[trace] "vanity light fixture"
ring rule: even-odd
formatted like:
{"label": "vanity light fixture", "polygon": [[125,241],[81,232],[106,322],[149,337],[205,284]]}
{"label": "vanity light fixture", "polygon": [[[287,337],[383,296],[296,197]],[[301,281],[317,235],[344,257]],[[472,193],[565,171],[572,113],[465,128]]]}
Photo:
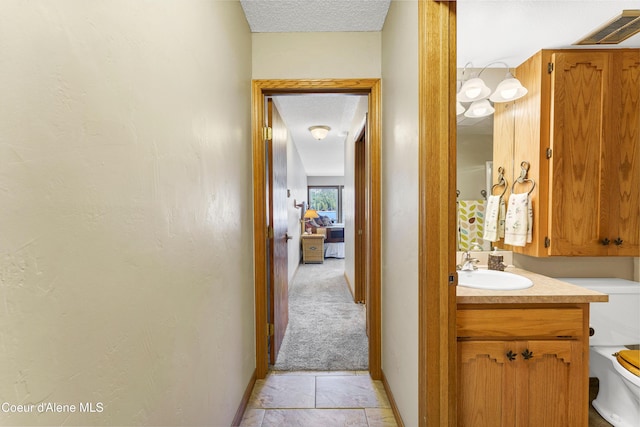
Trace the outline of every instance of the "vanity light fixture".
{"label": "vanity light fixture", "polygon": [[318,125],[316,126],[312,126],[308,129],[312,135],[316,140],[321,140],[325,138],[331,129],[329,126]]}
{"label": "vanity light fixture", "polygon": [[[503,62],[493,62],[484,67],[477,75],[464,82],[457,95],[456,112],[457,115],[464,113],[464,116],[470,118],[479,118],[491,115],[495,110],[489,101],[496,103],[509,102],[520,98],[527,94],[528,90],[511,73],[507,64]],[[493,94],[480,77],[480,76],[488,67],[495,64],[503,64],[507,69],[507,73],[505,77],[498,85]],[[472,102],[466,112],[461,102]],[[468,66],[473,64],[467,63],[462,72],[463,76]]]}
{"label": "vanity light fixture", "polygon": [[523,86],[519,80],[514,77],[509,70],[504,80],[501,81],[489,99],[493,102],[509,102],[520,98],[527,94],[528,90]]}
{"label": "vanity light fixture", "polygon": [[482,100],[473,102],[464,114],[465,117],[472,118],[479,118],[488,116],[494,113],[495,109],[493,107],[487,99]]}
{"label": "vanity light fixture", "polygon": [[462,86],[457,96],[457,100],[463,102],[472,102],[484,99],[490,95],[491,91],[486,85],[482,79],[478,77],[474,77],[466,81]]}

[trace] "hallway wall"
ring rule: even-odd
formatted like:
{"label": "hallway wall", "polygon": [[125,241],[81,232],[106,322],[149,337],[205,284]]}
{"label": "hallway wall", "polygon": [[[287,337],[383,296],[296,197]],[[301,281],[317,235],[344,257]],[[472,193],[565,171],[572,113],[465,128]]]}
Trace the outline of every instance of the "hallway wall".
{"label": "hallway wall", "polygon": [[392,1],[382,34],[382,72],[383,76],[382,107],[383,114],[382,177],[382,310],[383,370],[393,392],[406,427],[418,426],[418,242],[417,238],[418,224],[418,27],[417,1]]}
{"label": "hallway wall", "polygon": [[304,201],[308,203],[307,190],[307,176],[298,151],[293,141],[289,132],[287,132],[288,136],[287,145],[287,186],[291,194],[287,201],[288,217],[288,232],[292,237],[288,245],[288,279],[290,285],[300,263],[301,257],[301,237],[302,231],[301,220],[302,208],[298,208],[294,207],[294,200],[298,203]]}
{"label": "hallway wall", "polygon": [[[36,414],[0,412],[0,425],[229,425],[255,367],[252,255],[251,141],[250,126],[251,36],[239,1],[147,1],[3,0],[0,4],[0,231],[0,402],[25,405],[52,402],[76,406],[76,412]],[[103,405],[100,413],[81,412],[78,405],[85,402]]]}

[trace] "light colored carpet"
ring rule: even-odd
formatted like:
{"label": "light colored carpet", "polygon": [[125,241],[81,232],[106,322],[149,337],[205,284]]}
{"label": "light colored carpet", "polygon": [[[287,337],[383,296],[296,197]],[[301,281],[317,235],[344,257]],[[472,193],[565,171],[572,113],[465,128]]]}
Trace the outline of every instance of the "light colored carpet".
{"label": "light colored carpet", "polygon": [[325,259],[324,264],[301,264],[289,286],[289,324],[276,363],[271,369],[278,370],[317,370],[326,371],[349,370],[368,370],[368,339],[366,335],[366,318],[365,305],[354,303],[344,276],[344,259]]}

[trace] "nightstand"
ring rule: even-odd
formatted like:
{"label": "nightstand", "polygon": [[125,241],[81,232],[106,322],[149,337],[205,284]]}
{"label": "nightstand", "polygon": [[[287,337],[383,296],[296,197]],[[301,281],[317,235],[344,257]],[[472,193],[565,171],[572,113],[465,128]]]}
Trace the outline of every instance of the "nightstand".
{"label": "nightstand", "polygon": [[320,234],[304,234],[301,236],[303,251],[303,263],[323,263],[324,259],[324,242],[325,236]]}

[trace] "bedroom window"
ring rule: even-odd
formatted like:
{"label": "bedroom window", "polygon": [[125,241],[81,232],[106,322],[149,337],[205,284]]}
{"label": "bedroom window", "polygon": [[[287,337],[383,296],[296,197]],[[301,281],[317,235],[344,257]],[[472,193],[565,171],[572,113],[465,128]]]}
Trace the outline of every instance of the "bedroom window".
{"label": "bedroom window", "polygon": [[342,194],[343,186],[308,186],[308,193],[309,207],[316,209],[319,215],[323,216],[327,216],[331,219],[333,223],[342,223],[343,219],[342,208]]}

